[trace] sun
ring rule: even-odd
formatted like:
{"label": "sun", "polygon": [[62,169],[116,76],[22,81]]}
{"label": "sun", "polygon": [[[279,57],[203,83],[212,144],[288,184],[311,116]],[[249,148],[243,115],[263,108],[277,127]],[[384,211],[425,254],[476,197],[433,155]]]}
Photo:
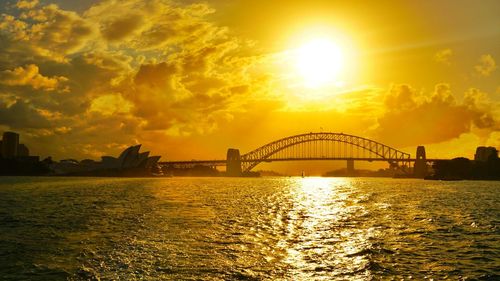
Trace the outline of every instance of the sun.
{"label": "sun", "polygon": [[295,56],[296,60],[295,65],[298,73],[303,79],[306,86],[310,88],[317,88],[333,84],[335,83],[338,76],[343,67],[344,57],[341,48],[333,41],[327,38],[317,38],[306,43],[299,47],[295,52]]}

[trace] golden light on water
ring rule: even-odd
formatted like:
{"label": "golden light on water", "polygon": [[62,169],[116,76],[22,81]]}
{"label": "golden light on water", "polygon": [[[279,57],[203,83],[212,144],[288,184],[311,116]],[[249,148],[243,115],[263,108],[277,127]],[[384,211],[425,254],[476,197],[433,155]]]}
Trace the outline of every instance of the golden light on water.
{"label": "golden light on water", "polygon": [[[337,235],[331,235],[331,227],[340,221],[351,218],[353,209],[345,204],[349,201],[352,185],[351,180],[346,178],[338,178],[306,177],[308,178],[295,179],[291,180],[294,186],[293,191],[294,206],[288,215],[290,219],[287,229],[287,239],[296,241],[293,245],[287,244],[282,240],[282,246],[286,246],[286,255],[285,262],[296,268],[307,268],[309,264],[307,260],[307,255],[327,255],[334,252],[338,249],[346,247],[356,247],[357,243],[362,243],[365,241],[359,241],[358,237],[353,237],[352,241],[348,238],[349,234]],[[337,260],[351,260],[351,257],[343,257],[337,256]],[[299,279],[307,279],[308,275],[301,275]],[[327,241],[328,246],[324,246],[325,241]]]}
{"label": "golden light on water", "polygon": [[456,279],[491,280],[500,275],[498,212],[500,161],[496,158],[500,143],[500,1],[400,1],[128,0],[4,0],[0,2],[0,198],[0,279],[157,280],[428,280]]}
{"label": "golden light on water", "polygon": [[349,179],[345,178],[306,177],[299,181],[300,187],[297,196],[297,200],[304,209],[304,211],[312,220],[306,222],[306,226],[311,229],[317,226],[318,223],[322,223],[324,218],[329,217],[333,219],[337,218],[346,210],[343,210],[344,206],[342,204],[338,205],[333,203],[335,199],[345,201],[347,194],[344,192],[338,192],[339,188],[343,190],[351,184]]}
{"label": "golden light on water", "polygon": [[[289,216],[293,219],[289,229],[288,238],[297,241],[294,245],[289,245],[285,261],[297,268],[309,268],[308,258],[312,256],[330,256],[334,259],[336,264],[348,264],[354,267],[365,267],[369,262],[366,256],[359,253],[370,246],[369,238],[374,236],[373,229],[364,229],[348,228],[339,233],[332,232],[332,226],[337,226],[345,224],[349,225],[360,217],[365,215],[367,211],[361,206],[352,203],[362,200],[362,194],[356,192],[356,184],[350,178],[336,178],[309,177],[296,180],[295,198],[296,202],[294,210]],[[306,279],[310,277],[306,274],[297,272],[299,279]],[[334,255],[333,253],[343,253]]]}

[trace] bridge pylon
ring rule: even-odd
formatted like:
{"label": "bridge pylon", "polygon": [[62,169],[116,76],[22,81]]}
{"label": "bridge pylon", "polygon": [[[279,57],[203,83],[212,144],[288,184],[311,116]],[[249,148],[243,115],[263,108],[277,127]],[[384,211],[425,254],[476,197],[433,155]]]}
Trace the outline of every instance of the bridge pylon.
{"label": "bridge pylon", "polygon": [[165,162],[162,164],[171,166],[176,165],[182,167],[192,167],[197,165],[214,166],[226,166],[226,172],[227,176],[238,176],[250,174],[252,169],[260,163],[266,162],[281,161],[338,160],[347,160],[350,166],[354,171],[354,161],[384,161],[389,163],[392,168],[400,170],[404,173],[408,174],[409,163],[414,161],[409,154],[373,140],[357,136],[341,133],[325,132],[313,133],[309,133],[294,135],[273,141],[247,153],[241,155],[239,150],[232,148],[227,150],[227,159],[207,160],[177,161]]}
{"label": "bridge pylon", "polygon": [[348,160],[347,161],[347,174],[352,176],[353,175],[355,174],[354,161],[355,160],[350,159]]}
{"label": "bridge pylon", "polygon": [[239,149],[228,148],[227,152],[226,165],[226,175],[229,176],[237,177],[242,175],[241,157]]}
{"label": "bridge pylon", "polygon": [[416,157],[414,167],[414,177],[420,178],[424,178],[427,174],[427,165],[425,147],[423,146],[418,146],[417,149],[416,153]]}

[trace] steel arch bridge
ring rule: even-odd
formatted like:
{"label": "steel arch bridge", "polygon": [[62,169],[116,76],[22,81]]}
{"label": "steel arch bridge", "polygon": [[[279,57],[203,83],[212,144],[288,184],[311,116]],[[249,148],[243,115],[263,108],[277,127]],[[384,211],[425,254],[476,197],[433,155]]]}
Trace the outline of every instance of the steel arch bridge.
{"label": "steel arch bridge", "polygon": [[318,133],[310,133],[291,136],[277,140],[262,146],[241,156],[242,172],[248,172],[261,162],[284,161],[309,160],[356,160],[379,161],[386,161],[392,164],[409,164],[411,155],[378,142],[362,137],[341,133],[320,132]]}
{"label": "steel arch bridge", "polygon": [[197,165],[212,166],[226,166],[226,172],[235,174],[249,172],[260,163],[264,162],[287,161],[314,160],[385,161],[389,163],[391,167],[398,168],[404,171],[416,159],[411,159],[410,154],[401,151],[376,141],[361,137],[342,133],[321,132],[313,133],[312,132],[287,137],[277,140],[262,146],[245,154],[241,155],[238,149],[228,149],[226,160],[207,160],[175,161],[163,162],[159,164],[168,167],[192,167]]}

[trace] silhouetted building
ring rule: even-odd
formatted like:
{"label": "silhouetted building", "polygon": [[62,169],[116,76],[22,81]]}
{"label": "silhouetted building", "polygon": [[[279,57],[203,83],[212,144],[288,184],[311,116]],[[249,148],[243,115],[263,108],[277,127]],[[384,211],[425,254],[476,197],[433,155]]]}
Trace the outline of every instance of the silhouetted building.
{"label": "silhouetted building", "polygon": [[149,157],[148,157],[145,164],[145,168],[149,170],[155,168],[157,165],[161,157],[162,156],[151,156]]}
{"label": "silhouetted building", "polygon": [[489,147],[479,146],[481,147],[477,147],[476,152],[474,158],[475,161],[485,162],[489,160],[491,157],[496,158],[498,158],[498,152],[496,148],[494,147]]}
{"label": "silhouetted building", "polygon": [[49,173],[48,166],[41,162],[40,161],[38,156],[30,156],[29,150],[26,145],[19,143],[19,134],[12,132],[3,132],[2,141],[0,141],[0,175],[16,175],[20,176],[39,175],[44,175]]}
{"label": "silhouetted building", "polygon": [[102,156],[102,161],[98,162],[90,159],[86,159],[79,162],[77,160],[71,159],[61,160],[60,162],[51,164],[51,167],[56,174],[64,174],[105,175],[105,171],[117,171],[121,172],[133,170],[137,172],[146,174],[155,169],[160,158],[160,156],[149,156],[149,152],[140,153],[141,144],[129,147],[122,152],[118,158],[110,156]]}
{"label": "silhouetted building", "polygon": [[136,162],[139,155],[139,152],[141,145],[135,145],[137,146],[132,146],[123,151],[120,155],[118,159],[121,165],[121,168],[128,168],[133,167]]}
{"label": "silhouetted building", "polygon": [[417,149],[416,154],[416,158],[414,166],[414,176],[418,178],[423,178],[428,175],[426,174],[428,173],[427,169],[426,156],[425,147],[423,146],[418,146]]}
{"label": "silhouetted building", "polygon": [[22,144],[19,144],[18,149],[18,157],[28,157],[29,155],[29,150],[26,145]]}
{"label": "silhouetted building", "polygon": [[226,172],[227,176],[241,176],[242,174],[241,161],[240,151],[237,149],[230,148],[227,150],[226,167]]}
{"label": "silhouetted building", "polygon": [[455,158],[451,160],[440,160],[436,161],[433,165],[434,173],[433,178],[436,179],[452,180],[463,179],[472,179],[474,171],[474,162],[466,158],[460,157],[459,158]]}
{"label": "silhouetted building", "polygon": [[19,138],[19,134],[18,134],[14,132],[4,132],[3,134],[1,152],[2,157],[8,159],[16,158],[18,155]]}

